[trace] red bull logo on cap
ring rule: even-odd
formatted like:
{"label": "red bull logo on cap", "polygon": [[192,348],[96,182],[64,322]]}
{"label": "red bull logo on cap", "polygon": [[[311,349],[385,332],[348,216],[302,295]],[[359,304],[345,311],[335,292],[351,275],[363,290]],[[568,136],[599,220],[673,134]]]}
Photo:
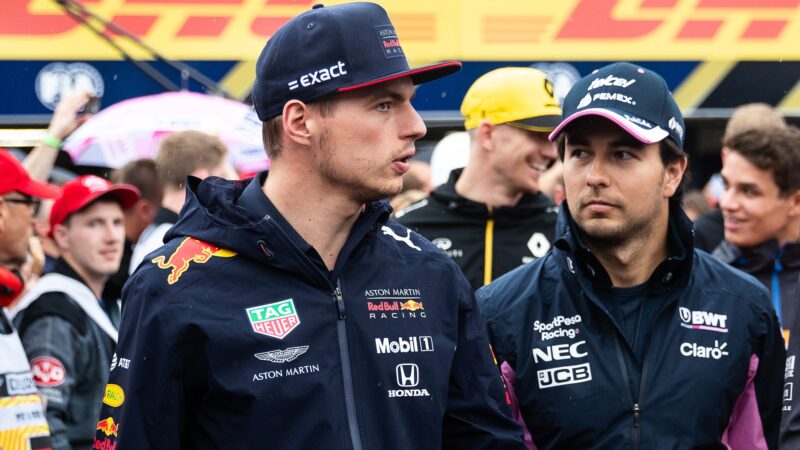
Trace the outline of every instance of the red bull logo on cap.
{"label": "red bull logo on cap", "polygon": [[150,260],[161,269],[169,269],[170,273],[167,278],[168,283],[171,285],[176,283],[180,278],[189,268],[191,263],[206,263],[213,257],[233,257],[238,253],[224,249],[191,237],[186,237],[172,254],[167,258],[163,255]]}
{"label": "red bull logo on cap", "polygon": [[257,333],[280,339],[282,339],[301,324],[292,299],[287,299],[282,301],[245,309],[253,330]]}
{"label": "red bull logo on cap", "polygon": [[118,432],[119,424],[115,424],[113,417],[109,417],[99,422],[98,421],[97,430],[101,431],[107,436],[117,436]]}

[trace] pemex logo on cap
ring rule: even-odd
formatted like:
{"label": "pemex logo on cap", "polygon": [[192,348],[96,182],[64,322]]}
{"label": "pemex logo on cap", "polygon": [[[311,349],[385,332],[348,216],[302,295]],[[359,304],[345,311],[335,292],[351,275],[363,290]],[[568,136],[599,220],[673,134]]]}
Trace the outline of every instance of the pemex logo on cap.
{"label": "pemex logo on cap", "polygon": [[299,326],[300,320],[296,310],[292,299],[287,299],[278,302],[247,308],[246,311],[253,330],[257,333],[262,334],[279,339],[282,339]]}

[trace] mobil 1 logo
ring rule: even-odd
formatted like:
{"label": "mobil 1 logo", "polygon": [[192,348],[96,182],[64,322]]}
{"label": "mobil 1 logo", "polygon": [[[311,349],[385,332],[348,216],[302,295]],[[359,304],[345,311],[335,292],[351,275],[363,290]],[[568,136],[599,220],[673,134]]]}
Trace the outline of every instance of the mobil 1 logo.
{"label": "mobil 1 logo", "polygon": [[384,338],[375,338],[376,354],[398,354],[424,352],[434,352],[433,338],[430,336],[411,336],[407,338],[400,337],[396,339]]}

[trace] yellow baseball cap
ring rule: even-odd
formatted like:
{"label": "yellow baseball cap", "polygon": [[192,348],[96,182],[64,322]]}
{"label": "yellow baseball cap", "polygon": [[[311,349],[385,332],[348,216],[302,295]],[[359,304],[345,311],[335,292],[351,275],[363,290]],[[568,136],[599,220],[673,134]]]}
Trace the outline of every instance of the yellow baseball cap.
{"label": "yellow baseball cap", "polygon": [[507,124],[533,131],[550,132],[562,121],[562,111],[555,97],[552,84],[541,70],[525,67],[506,67],[491,71],[478,78],[467,91],[461,106],[461,112],[465,119],[465,129],[477,128],[483,119],[493,124]]}

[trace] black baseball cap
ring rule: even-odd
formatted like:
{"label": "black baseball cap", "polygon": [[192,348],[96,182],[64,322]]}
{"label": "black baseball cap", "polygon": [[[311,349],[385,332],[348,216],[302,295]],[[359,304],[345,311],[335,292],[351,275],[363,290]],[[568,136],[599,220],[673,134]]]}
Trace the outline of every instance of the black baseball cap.
{"label": "black baseball cap", "polygon": [[310,102],[332,93],[348,91],[408,76],[415,85],[434,80],[456,72],[462,67],[460,62],[450,61],[413,69],[410,68],[394,28],[385,10],[375,3],[358,2],[325,7],[320,4],[288,21],[268,40],[257,61],[256,76],[252,91],[252,100],[259,118],[264,121],[281,114],[286,102],[293,99]]}
{"label": "black baseball cap", "polygon": [[685,124],[680,110],[663,78],[653,71],[625,62],[619,62],[602,67],[576,82],[566,96],[563,106],[563,119],[550,135],[550,140],[555,140],[567,125],[578,118],[591,115],[607,118],[644,143],[655,143],[669,137],[679,149],[683,149]]}

